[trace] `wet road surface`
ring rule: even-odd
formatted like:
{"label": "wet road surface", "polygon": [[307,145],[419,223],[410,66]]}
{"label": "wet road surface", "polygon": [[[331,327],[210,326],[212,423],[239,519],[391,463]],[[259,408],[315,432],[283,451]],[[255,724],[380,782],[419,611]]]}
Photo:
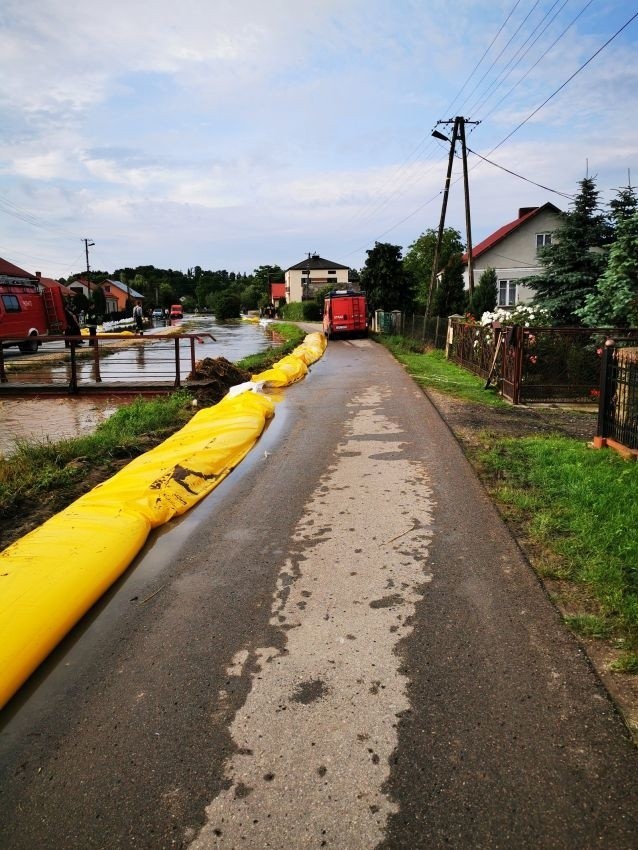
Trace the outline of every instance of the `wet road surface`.
{"label": "wet road surface", "polygon": [[520,554],[438,414],[386,350],[364,340],[333,342],[305,381],[287,390],[273,422],[247,460],[194,511],[154,537],[124,578],[5,711],[0,743],[0,846],[15,848],[309,848],[634,848],[638,831],[638,756],[606,693]]}

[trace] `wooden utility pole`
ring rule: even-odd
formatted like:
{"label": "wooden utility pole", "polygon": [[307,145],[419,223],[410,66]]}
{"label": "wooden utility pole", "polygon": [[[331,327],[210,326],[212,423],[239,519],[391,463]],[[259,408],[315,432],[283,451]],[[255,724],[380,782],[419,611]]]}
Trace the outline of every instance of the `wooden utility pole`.
{"label": "wooden utility pole", "polygon": [[89,247],[95,246],[95,243],[86,238],[84,239],[85,249],[86,263],[87,283],[91,282],[90,281],[90,276],[89,253]]}
{"label": "wooden utility pole", "polygon": [[432,296],[437,284],[438,266],[444,229],[453,161],[457,139],[461,140],[465,204],[468,269],[468,276],[470,297],[472,297],[474,289],[470,206],[465,127],[467,123],[478,125],[479,121],[469,121],[460,115],[447,121],[437,121],[437,125],[444,124],[453,124],[453,131],[451,140],[435,129],[432,134],[435,138],[450,142],[450,148],[439,228],[432,269],[430,287],[426,309],[426,318],[429,314]]}

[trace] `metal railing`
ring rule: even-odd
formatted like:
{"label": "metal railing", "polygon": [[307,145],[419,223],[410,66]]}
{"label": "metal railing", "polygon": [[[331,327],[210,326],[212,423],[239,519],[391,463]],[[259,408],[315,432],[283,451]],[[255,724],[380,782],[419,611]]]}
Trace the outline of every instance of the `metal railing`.
{"label": "metal railing", "polygon": [[[130,334],[116,334],[84,336],[45,336],[24,338],[10,337],[0,338],[0,394],[43,393],[56,394],[102,393],[106,391],[125,392],[163,392],[181,387],[189,374],[195,371],[196,359],[196,344],[207,337],[214,339],[210,333],[196,334],[131,336]],[[27,341],[43,345],[37,353],[8,358],[5,346]]]}

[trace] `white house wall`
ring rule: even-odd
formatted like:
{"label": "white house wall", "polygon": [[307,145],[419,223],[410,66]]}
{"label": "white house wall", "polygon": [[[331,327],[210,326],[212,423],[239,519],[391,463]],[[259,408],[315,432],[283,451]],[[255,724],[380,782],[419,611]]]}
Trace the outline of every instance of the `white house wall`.
{"label": "white house wall", "polygon": [[[307,270],[290,269],[285,274],[286,298],[287,303],[302,301],[303,292],[302,279],[307,277]],[[328,269],[312,269],[310,272],[310,289],[317,289],[328,285]],[[331,282],[336,276],[335,288],[347,288],[348,284],[348,268],[343,269],[336,269],[334,274],[330,275]]]}
{"label": "white house wall", "polygon": [[[548,210],[537,214],[491,248],[482,253],[474,262],[474,283],[476,287],[482,272],[488,268],[496,269],[497,280],[519,280],[539,273],[543,270],[538,261],[536,246],[536,235],[543,233],[554,233],[559,225],[559,216]],[[516,303],[529,303],[536,292],[523,284],[517,284]],[[469,286],[467,268],[464,273],[465,289]]]}

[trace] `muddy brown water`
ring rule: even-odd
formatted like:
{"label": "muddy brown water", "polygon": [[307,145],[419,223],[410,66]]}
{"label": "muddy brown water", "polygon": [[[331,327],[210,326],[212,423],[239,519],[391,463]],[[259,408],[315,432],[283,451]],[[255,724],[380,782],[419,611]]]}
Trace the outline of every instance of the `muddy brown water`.
{"label": "muddy brown water", "polygon": [[[99,424],[113,414],[121,404],[131,401],[115,395],[111,398],[99,399],[82,398],[12,398],[0,399],[0,456],[7,457],[15,451],[17,443],[21,439],[52,441],[91,433]],[[197,359],[222,356],[233,362],[250,354],[259,353],[272,345],[272,334],[264,327],[249,323],[218,325],[211,316],[187,316],[181,324],[184,333],[211,333],[216,341],[207,339],[197,346]],[[102,369],[104,379],[112,378],[118,370],[122,371],[120,360],[127,360],[125,370],[134,379],[152,380],[158,377],[158,362],[151,348],[147,351],[142,350],[113,354]],[[58,364],[38,365],[38,381],[44,382],[58,380],[67,367]],[[190,369],[190,360],[182,365],[184,376]],[[28,372],[21,371],[23,380],[28,380]]]}

